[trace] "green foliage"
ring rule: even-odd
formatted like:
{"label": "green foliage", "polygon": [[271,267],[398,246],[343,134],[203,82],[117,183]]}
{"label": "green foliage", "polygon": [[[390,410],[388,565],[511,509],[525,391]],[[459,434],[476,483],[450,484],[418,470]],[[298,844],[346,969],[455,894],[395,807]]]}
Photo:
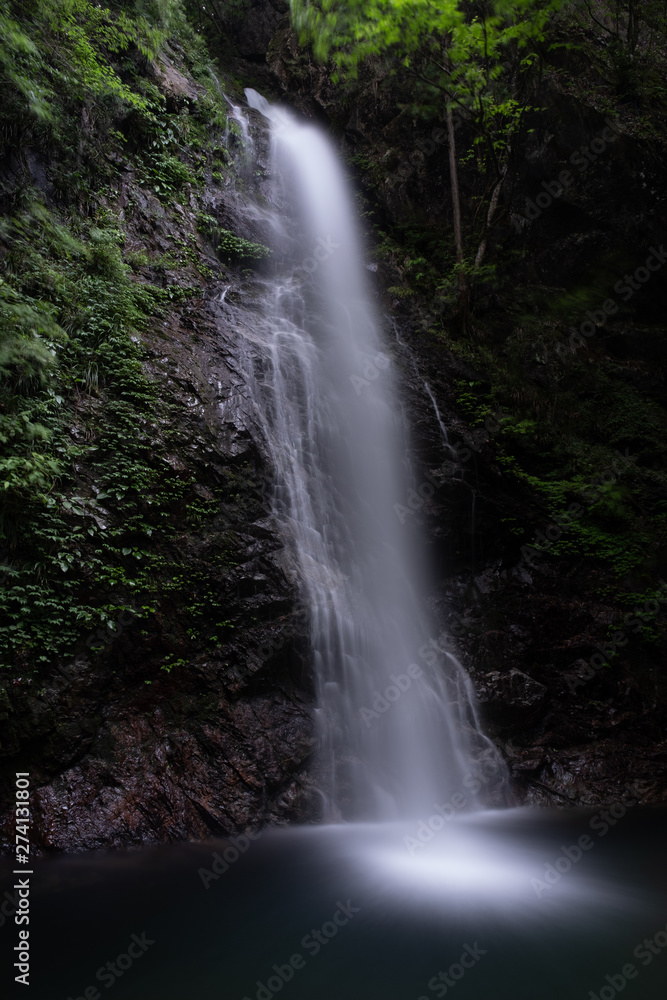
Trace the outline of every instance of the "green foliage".
{"label": "green foliage", "polygon": [[500,418],[496,415],[497,408],[491,396],[481,394],[481,383],[474,381],[455,380],[457,405],[472,427],[479,427],[488,424],[490,417],[494,420],[494,425],[500,427],[511,418]]}
{"label": "green foliage", "polygon": [[[487,250],[487,233],[495,221],[499,194],[510,169],[512,151],[523,131],[525,116],[536,86],[540,50],[553,14],[561,9],[567,0],[491,0],[482,4],[468,0],[370,0],[291,0],[292,19],[303,41],[311,42],[316,59],[333,61],[336,77],[354,80],[362,67],[377,80],[397,73],[409,78],[409,92],[415,100],[403,106],[414,118],[446,119],[452,156],[450,168],[456,259],[444,275],[442,294],[460,299],[465,326],[469,305],[468,289],[490,277],[479,270]],[[462,159],[476,164],[485,182],[464,236],[464,215],[457,175],[458,150],[454,124],[455,112],[472,127],[472,143]]]}
{"label": "green foliage", "polygon": [[123,10],[113,14],[109,9],[85,0],[42,0],[21,7],[15,18],[0,13],[0,64],[9,103],[3,110],[3,117],[22,108],[32,116],[55,124],[59,110],[56,94],[66,88],[70,100],[87,101],[105,96],[115,98],[131,107],[143,108],[144,100],[123,81],[108,59],[134,50],[147,59],[154,59],[165,36],[143,17],[129,17]]}
{"label": "green foliage", "polygon": [[[524,332],[502,337],[502,349],[477,348],[473,355],[468,343],[449,338],[449,345],[480,373],[475,381],[457,381],[457,401],[468,420],[480,425],[488,408],[502,406],[503,415],[489,443],[504,474],[525,487],[538,512],[534,521],[511,533],[521,536],[521,544],[531,545],[538,528],[544,531],[549,524],[563,525],[562,533],[545,552],[544,558],[582,560],[601,567],[621,587],[649,581],[656,565],[656,554],[667,542],[667,516],[662,498],[667,487],[665,466],[667,423],[662,409],[629,385],[614,362],[574,365],[568,376],[567,390],[560,389],[556,361],[536,369]],[[566,514],[571,504],[580,504],[579,515],[571,519]],[[544,336],[543,316],[538,321]]]}
{"label": "green foliage", "polygon": [[246,260],[261,260],[271,255],[272,251],[265,245],[253,242],[237,236],[230,231],[221,227],[213,217],[202,213],[199,217],[199,228],[214,244],[221,257],[230,262]]}
{"label": "green foliage", "polygon": [[124,125],[125,133],[124,139],[136,153],[138,174],[143,184],[149,187],[163,200],[169,200],[169,196],[183,191],[187,185],[197,186],[200,180],[191,166],[182,161],[185,148],[191,156],[196,147],[197,129],[192,127],[187,109],[177,116],[166,112],[164,96],[156,91],[147,96],[145,106],[129,115]]}
{"label": "green foliage", "polygon": [[[124,608],[140,618],[152,616],[161,601],[182,600],[192,617],[192,643],[212,643],[224,625],[219,605],[219,577],[229,566],[225,537],[211,547],[211,567],[178,583],[181,539],[193,488],[192,476],[175,473],[160,457],[172,446],[173,408],[147,373],[142,337],[166,309],[178,309],[200,290],[198,275],[211,273],[188,217],[170,212],[175,195],[196,191],[213,165],[227,167],[224,109],[201,38],[188,26],[179,0],[111,0],[102,6],[85,0],[25,0],[0,13],[0,76],[3,87],[0,144],[29,150],[38,163],[37,173],[5,174],[1,190],[4,214],[0,229],[0,667],[29,675],[71,655],[84,641],[93,655],[116,639],[118,615]],[[125,227],[140,197],[134,177],[163,199],[160,217],[172,215],[171,249],[157,256],[150,246],[128,248]],[[150,64],[169,43],[208,91],[193,102],[168,102],[155,84]],[[223,505],[219,494],[209,506],[193,507],[190,531],[210,524]],[[257,259],[265,249],[241,239],[229,247],[241,258]],[[120,191],[122,169],[125,199],[122,213],[110,209]]]}
{"label": "green foliage", "polygon": [[[64,201],[97,191],[115,174],[107,156],[111,153],[127,156],[140,149],[138,170],[162,197],[180,191],[197,180],[196,168],[184,161],[184,147],[189,147],[194,155],[208,139],[207,130],[215,123],[225,125],[221,94],[212,81],[210,63],[202,39],[190,28],[179,0],[155,0],[99,4],[86,0],[30,0],[12,5],[12,13],[0,13],[0,80],[4,92],[0,113],[0,146],[14,147],[19,140],[44,150],[57,166],[52,180]],[[165,98],[146,73],[175,30],[181,42],[174,41],[210,93],[199,100],[190,117],[186,107],[181,114],[165,116]]]}
{"label": "green foliage", "polygon": [[[2,563],[0,665],[46,663],[69,650],[84,633],[106,622],[110,608],[139,605],[138,616],[149,613],[159,576],[168,570],[169,560],[155,548],[175,531],[171,521],[191,484],[174,476],[154,454],[164,424],[169,424],[169,407],[145,372],[139,334],[168,301],[178,298],[171,290],[134,282],[122,255],[125,239],[120,220],[104,208],[92,219],[56,218],[37,201],[5,226],[5,277],[0,287],[8,307],[2,314],[1,446],[0,539]],[[184,266],[191,267],[192,244],[182,240],[187,253]],[[77,468],[86,469],[87,483],[79,483]],[[206,607],[214,607],[213,584]]]}
{"label": "green foliage", "polygon": [[[101,591],[127,576],[110,541],[114,534],[103,527],[102,502],[106,495],[120,500],[149,486],[153,473],[140,461],[142,445],[136,441],[137,414],[155,409],[156,392],[144,374],[136,335],[163,298],[162,290],[133,284],[121,256],[124,238],[117,219],[104,209],[91,221],[57,219],[37,200],[4,226],[5,276],[0,287],[4,308],[0,314],[0,446],[0,543],[4,550],[0,612],[8,623],[0,642],[0,656],[5,663],[18,654],[44,662],[73,643],[83,627],[104,622],[105,610],[90,607],[80,575],[95,574]],[[75,410],[87,396],[91,402],[105,392],[107,428],[94,443],[78,444],[67,431],[76,424]],[[98,474],[98,495],[72,496],[73,465],[84,457]],[[91,540],[97,540],[98,548],[85,551]]]}
{"label": "green foliage", "polygon": [[176,667],[188,666],[188,660],[183,658],[177,658],[175,654],[168,654],[165,659],[160,669],[168,673]]}
{"label": "green foliage", "polygon": [[[291,0],[292,19],[305,40],[311,41],[317,58],[326,59],[333,55],[333,62],[354,74],[363,60],[391,49],[403,53],[403,60],[408,62],[432,34],[437,41],[448,38],[452,64],[461,66],[461,72],[474,76],[487,70],[464,65],[474,61],[474,57],[487,55],[490,63],[495,62],[499,49],[513,42],[522,47],[542,36],[552,13],[562,7],[562,2],[539,3],[534,0],[502,0],[481,4],[465,0],[448,0],[438,3],[425,0],[372,0],[368,3],[357,0]],[[488,72],[499,73],[494,65]]]}
{"label": "green foliage", "polygon": [[[667,92],[664,59],[667,41],[667,9],[661,0],[597,0],[581,4],[572,2],[564,7],[558,22],[560,46],[580,49],[574,73],[560,65],[561,85],[578,94],[605,116],[612,118],[622,109],[623,132],[638,138],[661,141],[664,134],[666,117],[665,113]],[[579,68],[589,66],[588,72]]]}
{"label": "green foliage", "polygon": [[5,13],[0,13],[0,71],[5,84],[5,97],[14,109],[26,109],[34,117],[44,119],[49,117],[49,99],[52,95],[42,79],[46,76],[44,61],[37,45],[21,27],[19,23]]}
{"label": "green foliage", "polygon": [[110,10],[125,14],[129,12],[130,16],[144,19],[152,26],[166,31],[182,25],[181,5],[178,0],[107,0],[107,5]]}
{"label": "green foliage", "polygon": [[[501,78],[509,53],[516,51],[524,68],[533,62],[535,46],[544,39],[551,14],[563,5],[561,0],[546,3],[539,0],[497,0],[483,5],[464,0],[448,0],[438,3],[421,0],[332,0],[291,0],[292,19],[303,40],[311,42],[316,57],[323,61],[331,59],[342,75],[355,78],[364,60],[382,59],[409,69],[413,68],[424,87],[422,96],[437,115],[445,98],[452,107],[469,110],[480,121],[485,118],[495,119],[498,134],[509,129],[519,110],[517,102],[511,99],[498,100],[493,85]],[[422,99],[414,108],[419,114],[427,110]]]}
{"label": "green foliage", "polygon": [[65,340],[64,331],[54,322],[53,311],[48,305],[29,296],[22,296],[12,287],[0,279],[0,378],[19,384],[42,384],[46,379],[47,370],[54,360],[54,354],[48,343]]}

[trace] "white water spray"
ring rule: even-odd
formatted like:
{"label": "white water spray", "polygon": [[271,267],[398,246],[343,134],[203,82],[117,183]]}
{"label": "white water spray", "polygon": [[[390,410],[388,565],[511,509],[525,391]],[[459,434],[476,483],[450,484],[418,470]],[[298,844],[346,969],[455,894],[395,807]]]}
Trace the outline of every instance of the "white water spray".
{"label": "white water spray", "polygon": [[481,735],[470,680],[445,643],[436,643],[426,608],[427,581],[422,559],[396,508],[408,503],[406,428],[396,398],[393,373],[379,334],[379,323],[366,282],[352,194],[333,148],[323,133],[249,90],[246,98],[271,122],[273,191],[271,200],[284,212],[285,230],[275,244],[280,257],[266,286],[264,315],[249,337],[249,382],[276,474],[274,509],[299,572],[304,602],[309,611],[317,695],[317,720],[320,748],[316,777],[325,803],[325,818],[383,819],[417,817],[462,790],[468,803],[477,805],[479,767],[499,759],[491,743]]}

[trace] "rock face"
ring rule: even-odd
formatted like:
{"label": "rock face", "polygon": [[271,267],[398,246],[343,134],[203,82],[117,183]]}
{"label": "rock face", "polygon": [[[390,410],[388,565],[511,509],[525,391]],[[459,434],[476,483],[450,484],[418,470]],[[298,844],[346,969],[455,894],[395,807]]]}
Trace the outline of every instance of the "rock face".
{"label": "rock face", "polygon": [[[298,587],[271,514],[272,469],[259,432],[240,361],[242,335],[218,302],[222,298],[244,302],[250,327],[259,294],[252,265],[216,256],[213,243],[202,235],[202,219],[249,241],[261,239],[246,208],[243,173],[231,167],[233,157],[245,155],[239,138],[228,132],[225,174],[219,170],[223,134],[212,131],[205,189],[167,202],[140,177],[131,156],[112,155],[117,166],[116,189],[107,206],[123,220],[125,251],[137,255],[136,282],[163,282],[171,302],[141,333],[143,377],[158,388],[156,413],[133,411],[133,434],[147,446],[149,473],[145,496],[135,497],[132,518],[145,524],[146,541],[112,498],[101,499],[97,468],[80,458],[66,495],[100,496],[92,509],[96,528],[119,540],[119,558],[151,560],[143,577],[120,571],[107,599],[117,609],[107,624],[82,633],[69,658],[59,658],[34,673],[19,664],[1,696],[3,795],[8,796],[14,769],[30,772],[33,810],[31,836],[34,849],[71,851],[235,833],[308,815],[309,803],[305,766],[313,751],[312,701],[303,614],[298,614]],[[196,116],[203,93],[179,60],[168,56],[149,70],[166,98],[168,113],[178,117],[188,107]],[[69,431],[76,442],[101,439],[114,399],[103,388],[77,396]],[[11,800],[5,797],[0,822],[9,831],[14,820]],[[50,161],[39,159],[43,190],[48,198]],[[82,538],[79,554],[83,566],[91,559],[94,544]],[[111,585],[90,582],[90,605]]]}
{"label": "rock face", "polygon": [[493,671],[477,677],[477,693],[484,717],[490,725],[502,729],[525,729],[543,716],[549,699],[548,688],[521,671],[512,668],[508,673]]}
{"label": "rock face", "polygon": [[[176,408],[179,443],[165,456],[170,465],[193,474],[195,495],[209,501],[223,495],[219,513],[198,532],[185,526],[174,542],[184,578],[207,579],[221,618],[219,645],[193,655],[186,594],[165,595],[148,620],[124,612],[108,632],[88,637],[81,653],[36,691],[19,683],[8,691],[2,748],[31,772],[34,791],[33,844],[42,849],[76,850],[206,836],[284,822],[304,812],[303,765],[312,753],[311,705],[305,678],[303,623],[297,624],[295,580],[283,563],[282,544],[268,510],[269,472],[253,427],[241,408],[224,407],[239,379],[234,367],[233,335],[224,329],[205,298],[187,313],[190,330],[162,328],[150,349],[150,363]],[[243,496],[237,504],[229,497],[230,477]]]}
{"label": "rock face", "polygon": [[266,53],[281,21],[287,14],[289,10],[289,3],[285,0],[253,0],[241,24],[234,32],[234,36],[240,58],[265,65],[266,59]]}

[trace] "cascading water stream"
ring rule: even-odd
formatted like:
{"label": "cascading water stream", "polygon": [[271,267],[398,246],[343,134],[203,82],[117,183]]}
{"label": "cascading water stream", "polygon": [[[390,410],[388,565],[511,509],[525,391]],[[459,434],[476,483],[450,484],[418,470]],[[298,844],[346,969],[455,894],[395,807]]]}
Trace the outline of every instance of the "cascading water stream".
{"label": "cascading water stream", "polygon": [[407,503],[408,485],[404,473],[407,438],[390,363],[382,351],[378,321],[366,283],[352,195],[334,149],[320,130],[267,103],[256,91],[246,91],[249,104],[271,122],[271,228],[274,235],[274,271],[265,281],[263,314],[246,334],[246,370],[260,424],[276,471],[274,510],[297,568],[309,614],[317,693],[317,721],[321,749],[315,777],[325,800],[324,818],[385,820],[418,816],[466,786],[468,802],[475,803],[475,773],[482,760],[498,753],[480,731],[470,679],[450,651],[434,640],[426,605],[427,581],[422,559],[396,509]]}

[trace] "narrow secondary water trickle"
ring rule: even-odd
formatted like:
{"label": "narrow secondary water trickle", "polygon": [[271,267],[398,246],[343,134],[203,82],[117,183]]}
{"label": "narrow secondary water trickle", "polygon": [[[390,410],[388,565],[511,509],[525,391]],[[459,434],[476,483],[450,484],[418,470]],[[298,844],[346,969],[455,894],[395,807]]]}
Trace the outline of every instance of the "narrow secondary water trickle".
{"label": "narrow secondary water trickle", "polygon": [[317,692],[317,716],[320,750],[315,776],[324,800],[324,818],[375,819],[418,817],[462,790],[468,804],[477,804],[478,769],[491,760],[499,767],[494,746],[480,734],[470,679],[444,643],[438,642],[426,608],[427,581],[421,553],[414,551],[414,536],[405,526],[409,492],[406,471],[407,439],[390,359],[384,352],[377,317],[366,282],[353,196],[332,145],[323,133],[248,90],[248,103],[269,119],[272,139],[271,166],[276,262],[265,287],[264,320],[253,327],[249,382],[276,475],[274,509],[297,567],[310,622]]}

